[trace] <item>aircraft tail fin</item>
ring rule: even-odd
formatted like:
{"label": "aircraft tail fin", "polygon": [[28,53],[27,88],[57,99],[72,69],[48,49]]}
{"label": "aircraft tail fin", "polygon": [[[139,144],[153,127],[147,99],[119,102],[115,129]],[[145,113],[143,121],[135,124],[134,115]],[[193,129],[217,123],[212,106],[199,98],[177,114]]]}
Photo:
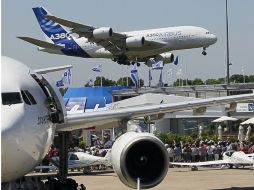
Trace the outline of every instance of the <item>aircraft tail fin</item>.
{"label": "aircraft tail fin", "polygon": [[56,44],[61,43],[62,40],[65,39],[69,38],[70,36],[69,32],[61,25],[49,19],[45,18],[46,15],[51,15],[47,10],[42,7],[36,7],[34,8],[33,9],[34,13],[43,32],[47,41],[52,43],[53,42]]}

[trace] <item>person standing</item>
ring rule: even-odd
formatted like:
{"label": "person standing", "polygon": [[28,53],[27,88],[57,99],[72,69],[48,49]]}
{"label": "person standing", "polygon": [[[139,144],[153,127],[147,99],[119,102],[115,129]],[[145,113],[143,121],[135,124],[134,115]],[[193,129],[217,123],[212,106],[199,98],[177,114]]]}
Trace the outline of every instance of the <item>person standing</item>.
{"label": "person standing", "polygon": [[181,157],[182,151],[180,144],[176,144],[175,148],[174,149],[174,161],[176,162],[180,162],[181,161]]}
{"label": "person standing", "polygon": [[174,147],[170,144],[167,149],[169,158],[169,162],[174,162]]}

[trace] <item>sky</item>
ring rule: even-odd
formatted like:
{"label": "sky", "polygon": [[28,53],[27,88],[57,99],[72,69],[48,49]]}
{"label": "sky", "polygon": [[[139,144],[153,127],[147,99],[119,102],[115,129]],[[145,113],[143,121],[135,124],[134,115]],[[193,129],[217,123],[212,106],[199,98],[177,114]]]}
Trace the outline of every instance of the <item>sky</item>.
{"label": "sky", "polygon": [[[186,50],[173,51],[174,55],[179,56],[179,64],[176,66],[172,64],[168,64],[164,66],[163,75],[163,83],[171,83],[178,78],[177,72],[181,70],[181,77],[191,79],[200,78],[204,80],[212,78],[216,79],[224,77],[226,68],[225,61],[226,43],[225,20],[225,0],[158,0],[154,1],[138,0],[109,0],[105,1],[97,0],[90,1],[78,0],[73,1],[59,0],[1,0],[1,47],[2,55],[14,58],[24,63],[33,69],[73,64],[71,87],[81,87],[87,82],[90,77],[94,78],[99,74],[90,70],[94,67],[100,64],[102,65],[102,75],[112,80],[116,80],[123,76],[129,76],[131,66],[121,66],[111,60],[103,59],[88,59],[51,54],[37,51],[37,47],[16,38],[18,36],[27,36],[43,40],[45,40],[41,30],[33,13],[32,8],[38,6],[43,6],[53,15],[70,20],[88,25],[92,25],[97,27],[104,26],[112,27],[113,31],[120,32],[174,26],[182,26],[186,25],[199,26],[207,29],[212,33],[216,35],[218,39],[217,43],[211,46],[207,50],[207,56],[202,56],[202,48]],[[230,74],[242,74],[249,75],[254,74],[254,61],[253,57],[254,43],[254,23],[253,0],[228,0],[230,62],[233,64],[230,67]],[[148,67],[144,65],[139,67],[139,76],[145,81],[145,85],[148,85]],[[158,81],[160,71],[152,71],[153,80],[151,84],[155,85]],[[59,80],[61,76],[62,72],[57,72],[50,75],[53,80]],[[169,69],[173,70],[173,75],[167,75]]]}

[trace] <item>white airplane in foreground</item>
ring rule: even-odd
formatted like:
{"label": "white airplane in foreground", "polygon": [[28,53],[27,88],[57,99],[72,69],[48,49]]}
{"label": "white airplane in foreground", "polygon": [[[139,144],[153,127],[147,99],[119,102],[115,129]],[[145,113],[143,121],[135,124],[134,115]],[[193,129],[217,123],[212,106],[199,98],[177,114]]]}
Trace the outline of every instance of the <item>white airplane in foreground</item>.
{"label": "white airplane in foreground", "polygon": [[[145,105],[141,105],[102,111],[77,114],[67,115],[64,103],[61,94],[52,81],[43,73],[42,69],[38,72],[32,70],[25,65],[13,59],[6,57],[2,57],[1,84],[1,173],[1,182],[6,182],[13,181],[23,176],[34,169],[42,160],[45,156],[53,140],[56,131],[61,136],[69,131],[86,128],[93,126],[102,128],[122,125],[126,127],[126,122],[130,129],[135,125],[131,122],[133,118],[148,116],[162,118],[163,114],[170,112],[180,111],[190,109],[196,109],[223,104],[227,104],[242,101],[253,101],[254,94],[237,95],[233,96],[204,99],[176,103]],[[153,134],[130,131],[125,133],[116,140],[111,150],[111,162],[114,170],[124,184],[135,189],[137,185],[137,179],[140,178],[140,188],[151,188],[157,185],[163,180],[167,173],[168,169],[168,153],[163,143],[156,137]],[[63,145],[60,151],[60,156],[67,147]],[[66,162],[65,167],[67,164],[67,158],[65,158]]]}
{"label": "white airplane in foreground", "polygon": [[[108,27],[94,27],[59,18],[51,15],[42,7],[32,8],[47,41],[43,41],[29,37],[17,37],[39,47],[37,50],[54,54],[58,54],[86,58],[106,58],[111,59],[119,64],[130,65],[133,61],[144,62],[149,65],[155,61],[162,61],[166,64],[174,61],[174,54],[170,51],[177,50],[199,48],[203,48],[202,54],[206,56],[206,48],[217,42],[217,37],[206,29],[200,27],[190,26],[181,26],[126,32],[114,32],[112,28]],[[70,28],[70,31],[66,30],[63,26]],[[72,33],[78,34],[78,37],[74,36]]]}
{"label": "white airplane in foreground", "polygon": [[[87,171],[87,167],[98,165],[112,166],[110,156],[111,152],[109,149],[107,153],[104,157],[96,156],[87,153],[81,152],[69,152],[68,155],[68,168],[71,169],[80,168],[84,168],[84,172]],[[51,163],[55,166],[44,166],[42,165],[35,167],[35,170],[46,168],[53,170],[56,170],[59,165],[59,157],[54,157],[50,158],[55,162],[53,163]],[[53,164],[56,164],[56,167],[55,165]]]}
{"label": "white airplane in foreground", "polygon": [[223,158],[222,160],[218,160],[201,162],[184,163],[180,162],[170,162],[170,165],[186,166],[190,166],[191,167],[195,170],[197,170],[197,167],[200,166],[219,165],[228,165],[231,169],[234,165],[236,167],[240,166],[251,165],[254,167],[254,154],[245,154],[244,152],[240,151],[229,151],[224,153],[223,154]]}

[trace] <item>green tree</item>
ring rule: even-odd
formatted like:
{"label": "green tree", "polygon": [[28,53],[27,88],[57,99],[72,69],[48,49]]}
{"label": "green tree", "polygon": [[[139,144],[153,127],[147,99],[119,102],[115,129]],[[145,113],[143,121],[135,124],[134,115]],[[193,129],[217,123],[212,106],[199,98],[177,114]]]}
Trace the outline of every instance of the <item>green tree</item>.
{"label": "green tree", "polygon": [[[104,77],[102,77],[102,86],[116,86],[116,82],[112,80],[108,79]],[[97,76],[94,82],[94,86],[101,86],[101,77]]]}
{"label": "green tree", "polygon": [[197,78],[193,80],[193,85],[203,85],[204,83],[201,79]]}
{"label": "green tree", "polygon": [[254,82],[254,75],[250,75],[248,78],[248,82]]}
{"label": "green tree", "polygon": [[224,82],[218,79],[207,79],[206,82],[207,85],[222,84]]}
{"label": "green tree", "polygon": [[233,74],[235,75],[231,75],[230,80],[232,82],[239,83],[243,83],[244,81],[244,76],[240,74]]}

